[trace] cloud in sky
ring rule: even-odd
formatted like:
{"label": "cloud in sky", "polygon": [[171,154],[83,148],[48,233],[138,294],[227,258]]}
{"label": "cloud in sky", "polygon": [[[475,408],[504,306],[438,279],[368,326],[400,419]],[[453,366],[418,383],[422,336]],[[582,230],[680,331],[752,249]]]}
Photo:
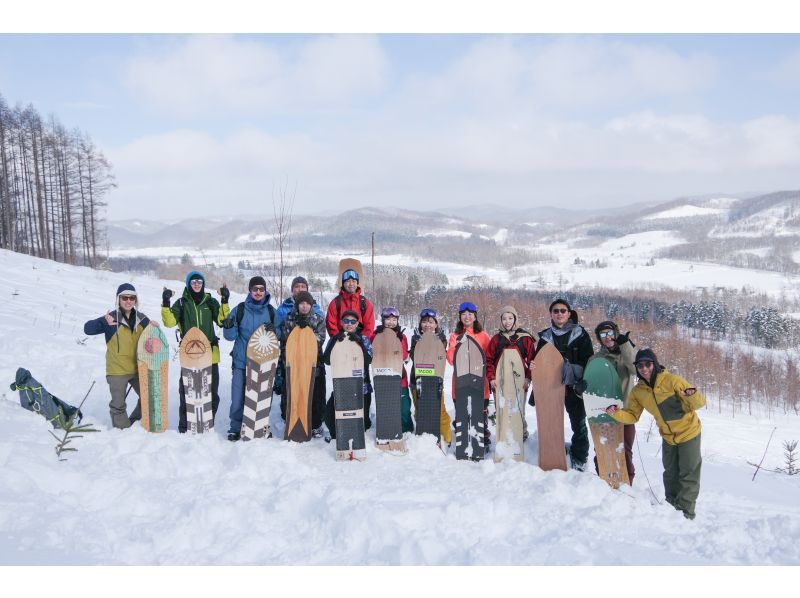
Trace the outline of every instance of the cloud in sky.
{"label": "cloud in sky", "polygon": [[[400,203],[419,208],[506,200],[526,205],[566,202],[576,207],[604,201],[612,205],[698,193],[795,187],[800,158],[800,122],[785,114],[767,113],[751,118],[721,120],[707,112],[708,96],[723,77],[722,58],[707,52],[681,50],[668,46],[669,37],[656,37],[650,44],[640,38],[489,36],[467,44],[454,60],[432,67],[398,68],[399,57],[383,47],[378,36],[315,36],[281,44],[221,36],[195,36],[139,54],[129,61],[124,80],[148,108],[171,116],[183,125],[141,137],[110,151],[120,184],[110,216],[125,217],[139,197],[164,217],[182,214],[189,199],[200,213],[253,212],[268,199],[273,185],[288,179],[298,184],[298,198],[305,210]],[[202,127],[204,118],[231,122],[222,133]],[[290,117],[276,127],[275,111]]]}

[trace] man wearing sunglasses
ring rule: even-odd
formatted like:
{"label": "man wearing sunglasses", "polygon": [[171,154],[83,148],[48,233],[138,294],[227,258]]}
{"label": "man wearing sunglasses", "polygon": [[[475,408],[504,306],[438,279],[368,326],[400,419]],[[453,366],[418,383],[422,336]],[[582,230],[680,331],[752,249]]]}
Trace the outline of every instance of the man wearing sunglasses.
{"label": "man wearing sunglasses", "polygon": [[[181,336],[193,327],[197,327],[207,338],[212,348],[212,418],[215,418],[220,399],[218,394],[220,353],[219,348],[219,340],[215,331],[215,325],[221,327],[230,312],[228,302],[230,294],[229,289],[224,286],[219,290],[222,304],[205,291],[205,277],[199,271],[191,271],[186,278],[186,283],[182,296],[170,307],[170,300],[174,292],[165,288],[162,294],[162,318],[165,326],[170,328],[178,325]],[[178,429],[179,433],[185,433],[187,429],[187,421],[185,405],[185,392],[182,376],[179,380],[179,420]]]}
{"label": "man wearing sunglasses", "polygon": [[326,317],[326,326],[329,337],[333,338],[342,331],[341,320],[343,313],[350,310],[357,314],[359,319],[357,326],[359,334],[369,338],[374,334],[375,326],[374,308],[372,302],[363,295],[359,282],[359,273],[353,269],[348,269],[342,273],[340,293],[329,304]]}
{"label": "man wearing sunglasses", "polygon": [[84,326],[84,333],[88,335],[104,334],[107,348],[106,355],[106,376],[111,398],[109,405],[112,426],[116,428],[128,428],[141,417],[139,400],[129,418],[126,403],[126,391],[129,384],[139,396],[139,382],[137,364],[137,345],[142,332],[149,323],[148,317],[138,311],[138,300],[136,290],[132,284],[124,283],[118,287],[115,307],[99,318],[87,321]]}
{"label": "man wearing sunglasses", "polygon": [[[582,396],[586,384],[581,377],[589,359],[595,353],[589,333],[576,322],[577,316],[565,299],[558,298],[548,306],[552,325],[539,333],[539,340],[536,350],[536,355],[546,343],[552,343],[561,354],[567,364],[570,382],[565,384],[565,406],[573,433],[570,448],[570,460],[572,469],[584,472],[589,450],[588,431],[586,421],[586,414]],[[534,405],[534,396],[532,392],[529,404]]]}
{"label": "man wearing sunglasses", "polygon": [[612,405],[605,411],[617,421],[626,424],[635,424],[645,409],[655,418],[662,440],[662,463],[664,467],[663,479],[666,501],[682,512],[687,519],[694,519],[696,501],[699,494],[701,467],[701,424],[696,411],[707,404],[704,395],[680,376],[670,373],[660,364],[653,350],[646,348],[637,353],[635,363],[639,380],[630,395],[627,407],[622,409]]}
{"label": "man wearing sunglasses", "polygon": [[[602,322],[596,326],[595,331],[596,336],[600,343],[600,350],[590,360],[602,358],[606,359],[613,365],[620,379],[623,399],[623,408],[628,406],[628,398],[636,382],[636,375],[634,343],[629,339],[630,331],[620,335],[618,325],[611,320]],[[625,424],[623,433],[626,467],[630,483],[632,486],[635,473],[632,450],[636,432],[635,425]],[[599,474],[596,456],[595,458],[595,467]]]}

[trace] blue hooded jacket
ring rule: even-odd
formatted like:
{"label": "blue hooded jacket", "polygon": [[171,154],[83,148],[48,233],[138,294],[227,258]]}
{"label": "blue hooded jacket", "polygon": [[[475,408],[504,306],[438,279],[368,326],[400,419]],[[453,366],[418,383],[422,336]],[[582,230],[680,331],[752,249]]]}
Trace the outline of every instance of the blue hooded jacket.
{"label": "blue hooded jacket", "polygon": [[250,293],[242,304],[244,311],[241,323],[237,323],[238,305],[231,310],[228,320],[234,323],[232,327],[223,329],[224,338],[229,341],[234,341],[234,346],[231,354],[233,359],[233,367],[239,369],[246,369],[246,356],[247,344],[253,332],[259,327],[266,323],[275,324],[271,321],[268,303],[270,298],[269,293],[266,293],[262,304],[256,303]]}

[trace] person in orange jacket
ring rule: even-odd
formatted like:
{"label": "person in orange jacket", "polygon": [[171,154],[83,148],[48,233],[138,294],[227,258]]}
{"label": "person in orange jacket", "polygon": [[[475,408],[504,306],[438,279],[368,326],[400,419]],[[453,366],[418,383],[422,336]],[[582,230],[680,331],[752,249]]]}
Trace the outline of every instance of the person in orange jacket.
{"label": "person in orange jacket", "polygon": [[[478,310],[473,302],[463,302],[459,307],[459,320],[455,330],[450,336],[446,355],[448,363],[452,366],[454,362],[455,349],[464,334],[471,336],[478,344],[486,355],[491,340],[489,336],[484,330],[477,318]],[[490,435],[488,427],[488,404],[490,393],[488,378],[484,377],[484,431],[484,444],[488,453],[490,442]],[[455,375],[452,381],[452,396],[455,401]],[[458,420],[454,418],[453,424],[455,429]]]}

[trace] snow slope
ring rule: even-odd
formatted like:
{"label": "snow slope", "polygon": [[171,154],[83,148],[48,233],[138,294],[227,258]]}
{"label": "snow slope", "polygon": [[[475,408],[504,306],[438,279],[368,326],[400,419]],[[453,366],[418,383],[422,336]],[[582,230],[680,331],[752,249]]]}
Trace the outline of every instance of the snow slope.
{"label": "snow slope", "polygon": [[[374,448],[374,429],[369,431],[366,462],[336,463],[333,446],[318,439],[301,446],[276,439],[233,444],[225,440],[230,389],[229,343],[222,343],[221,400],[215,433],[205,438],[176,434],[177,399],[170,404],[170,431],[159,435],[145,433],[139,425],[124,431],[110,429],[102,336],[83,340],[82,323],[110,309],[116,287],[126,276],[78,268],[0,251],[3,334],[0,348],[0,564],[719,564],[800,564],[800,478],[761,471],[754,483],[747,460],[758,461],[773,427],[777,428],[764,464],[772,468],[782,464],[781,440],[800,438],[800,418],[790,415],[771,420],[717,413],[715,407],[702,411],[704,470],[697,519],[691,523],[667,505],[651,500],[645,473],[662,503],[660,444],[646,414],[639,423],[635,487],[614,492],[592,472],[543,472],[537,467],[536,434],[526,442],[526,463],[465,463],[441,452],[429,438],[409,437],[407,456],[386,455]],[[53,394],[77,404],[92,380],[98,381],[84,407],[86,418],[102,431],[75,441],[79,452],[58,463],[45,419],[22,409],[8,387],[18,366],[27,367]],[[133,277],[145,313],[158,320],[161,287],[170,281]],[[170,394],[177,398],[176,362],[171,363]],[[283,427],[277,407],[271,420],[278,439]],[[532,431],[536,429],[532,409],[527,416]]]}

